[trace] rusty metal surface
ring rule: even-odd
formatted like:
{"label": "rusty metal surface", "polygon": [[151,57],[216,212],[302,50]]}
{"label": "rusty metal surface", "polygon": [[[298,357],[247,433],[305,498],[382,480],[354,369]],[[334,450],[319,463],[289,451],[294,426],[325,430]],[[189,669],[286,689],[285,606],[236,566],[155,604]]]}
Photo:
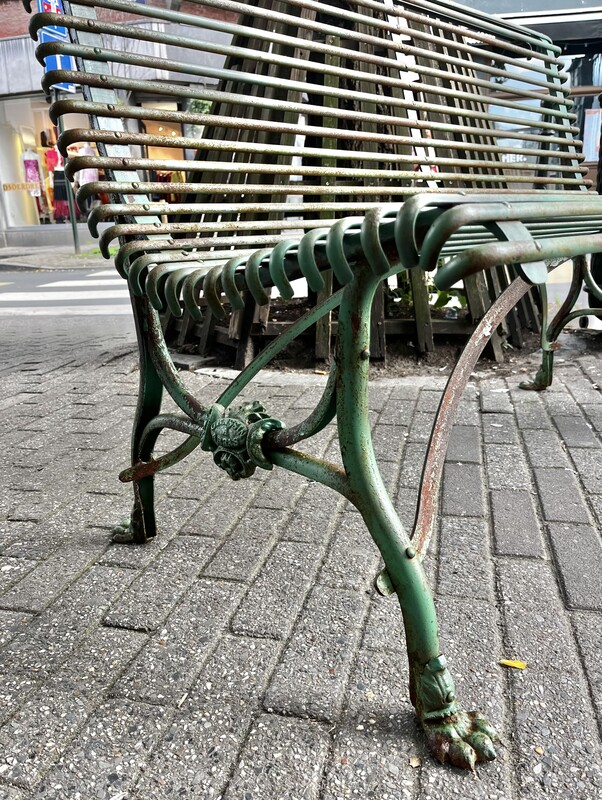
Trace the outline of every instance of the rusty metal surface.
{"label": "rusty metal surface", "polygon": [[431,435],[421,478],[419,499],[412,537],[412,542],[421,559],[426,553],[434,528],[438,506],[439,494],[448,442],[464,390],[477,361],[495,329],[528,290],[529,284],[518,277],[494,303],[480,322],[463,351],[452,372],[441,400]]}

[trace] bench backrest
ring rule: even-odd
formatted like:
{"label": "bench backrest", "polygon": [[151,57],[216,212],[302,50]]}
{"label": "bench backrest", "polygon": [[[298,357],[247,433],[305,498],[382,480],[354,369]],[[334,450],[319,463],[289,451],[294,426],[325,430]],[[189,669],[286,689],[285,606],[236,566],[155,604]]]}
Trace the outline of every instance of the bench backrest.
{"label": "bench backrest", "polygon": [[[67,168],[70,175],[91,164],[104,172],[108,181],[84,188],[84,194],[108,190],[116,204],[96,212],[91,224],[110,218],[122,223],[104,238],[104,247],[114,235],[131,233],[190,240],[219,259],[234,243],[248,253],[279,238],[424,191],[513,191],[586,190],[566,81],[556,49],[546,37],[445,1],[358,0],[354,2],[196,0],[186,5],[193,15],[123,0],[66,0],[62,23],[70,30],[71,44],[42,44],[38,57],[61,51],[75,57],[78,71],[50,73],[45,81],[67,80],[83,86],[84,97],[55,103],[54,114],[87,113],[93,118],[93,131],[77,126],[63,134],[62,146],[85,141],[95,143],[99,156],[75,156]],[[57,19],[44,13],[33,18],[33,30]],[[195,152],[196,164],[183,159],[183,150]],[[152,201],[169,197],[168,208]]]}

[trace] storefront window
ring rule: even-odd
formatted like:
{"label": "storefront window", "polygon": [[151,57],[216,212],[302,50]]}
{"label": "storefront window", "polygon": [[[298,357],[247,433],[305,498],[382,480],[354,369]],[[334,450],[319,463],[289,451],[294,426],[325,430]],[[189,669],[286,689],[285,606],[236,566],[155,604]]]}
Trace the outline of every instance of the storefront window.
{"label": "storefront window", "polygon": [[[67,200],[68,187],[65,177],[63,159],[56,146],[57,132],[49,117],[49,107],[44,96],[33,96],[0,100],[0,186],[3,217],[7,227],[17,227],[41,224],[59,224],[69,221],[69,210]],[[88,127],[88,118],[78,115],[68,115],[65,119],[66,128]],[[83,220],[85,213],[75,205],[77,218]],[[85,145],[77,146],[73,150],[80,150]],[[96,152],[88,145],[91,155]]]}

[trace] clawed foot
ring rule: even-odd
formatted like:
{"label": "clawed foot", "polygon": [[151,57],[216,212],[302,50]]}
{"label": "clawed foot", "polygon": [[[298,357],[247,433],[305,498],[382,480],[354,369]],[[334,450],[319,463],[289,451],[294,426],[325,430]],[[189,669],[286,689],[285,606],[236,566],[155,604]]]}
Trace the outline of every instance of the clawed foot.
{"label": "clawed foot", "polygon": [[544,350],[542,362],[533,380],[531,381],[524,381],[519,384],[519,388],[530,391],[543,391],[549,387],[552,383],[553,373],[553,357],[554,351],[558,349],[558,342],[550,344],[548,350]]}
{"label": "clawed foot", "polygon": [[118,544],[125,543],[144,544],[155,536],[157,532],[153,514],[144,516],[142,505],[137,497],[132,510],[131,516],[119,524],[113,529],[112,536],[112,543]]}
{"label": "clawed foot", "polygon": [[460,709],[456,701],[455,687],[444,656],[440,655],[432,659],[425,665],[416,669],[411,690],[412,699],[426,735],[427,745],[433,756],[442,763],[447,762],[462,768],[473,770],[477,761],[490,761],[496,758],[494,742],[498,741],[498,736],[493,728],[479,712],[466,712]]}
{"label": "clawed foot", "polygon": [[133,543],[137,541],[133,529],[132,524],[130,519],[126,519],[113,528],[111,541],[116,544],[123,543]]}
{"label": "clawed foot", "polygon": [[552,381],[550,366],[542,365],[537,372],[533,380],[529,381],[523,381],[519,384],[519,388],[529,391],[543,391],[549,387]]}
{"label": "clawed foot", "polygon": [[458,767],[473,770],[477,762],[494,760],[496,756],[494,742],[498,741],[497,733],[484,717],[477,712],[466,712],[459,710],[451,716],[437,721],[427,720],[423,722],[428,747],[434,758],[443,763],[448,762]]}

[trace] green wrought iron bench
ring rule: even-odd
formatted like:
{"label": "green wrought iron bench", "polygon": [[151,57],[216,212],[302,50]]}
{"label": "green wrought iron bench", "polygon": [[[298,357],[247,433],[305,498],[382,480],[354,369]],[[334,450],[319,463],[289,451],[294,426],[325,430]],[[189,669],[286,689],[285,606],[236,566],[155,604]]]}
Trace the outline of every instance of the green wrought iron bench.
{"label": "green wrought iron bench", "polygon": [[[401,605],[410,669],[410,695],[435,758],[468,768],[495,757],[496,733],[479,713],[462,711],[439,643],[434,602],[421,563],[434,527],[445,449],[461,393],[489,336],[534,283],[544,292],[549,269],[571,258],[574,278],[565,303],[551,323],[544,319],[542,367],[531,388],[544,388],[551,380],[554,341],[568,320],[593,309],[572,310],[584,281],[595,299],[602,296],[589,271],[586,255],[602,250],[602,200],[587,188],[559,51],[546,37],[443,0],[356,0],[344,3],[321,0],[194,0],[186,5],[194,14],[123,0],[65,0],[65,16],[42,12],[31,17],[32,36],[49,24],[66,26],[71,41],[39,45],[38,60],[57,54],[73,56],[77,68],[46,73],[44,86],[73,82],[84,94],[57,100],[50,113],[61,126],[60,149],[88,142],[98,154],[74,156],[65,166],[69,178],[85,167],[99,168],[103,178],[79,188],[79,201],[109,195],[90,212],[89,224],[104,253],[117,241],[116,269],[129,285],[140,350],[140,390],[132,437],[132,465],[119,476],[134,486],[134,504],[130,524],[115,531],[115,541],[143,543],[157,535],[153,503],[153,477],[201,446],[235,481],[276,465],[331,487],[356,505],[386,564],[376,583],[381,594],[396,594]],[[371,304],[377,285],[405,269],[436,270],[436,285],[447,288],[465,276],[503,266],[517,276],[483,317],[453,372],[441,403],[427,454],[414,530],[406,533],[382,483],[372,447],[368,411]],[[218,317],[267,303],[274,286],[285,299],[293,295],[292,281],[302,276],[322,301],[259,354],[208,407],[187,390],[165,347],[159,314],[165,308],[200,319],[205,308]],[[258,403],[235,405],[238,394],[283,346],[338,308],[338,343],[322,399],[306,420],[289,428]],[[336,418],[343,468],[309,456],[296,447]],[[166,429],[182,433],[182,443],[167,454],[152,457],[158,437]],[[182,413],[161,413],[162,389],[172,397]]]}

